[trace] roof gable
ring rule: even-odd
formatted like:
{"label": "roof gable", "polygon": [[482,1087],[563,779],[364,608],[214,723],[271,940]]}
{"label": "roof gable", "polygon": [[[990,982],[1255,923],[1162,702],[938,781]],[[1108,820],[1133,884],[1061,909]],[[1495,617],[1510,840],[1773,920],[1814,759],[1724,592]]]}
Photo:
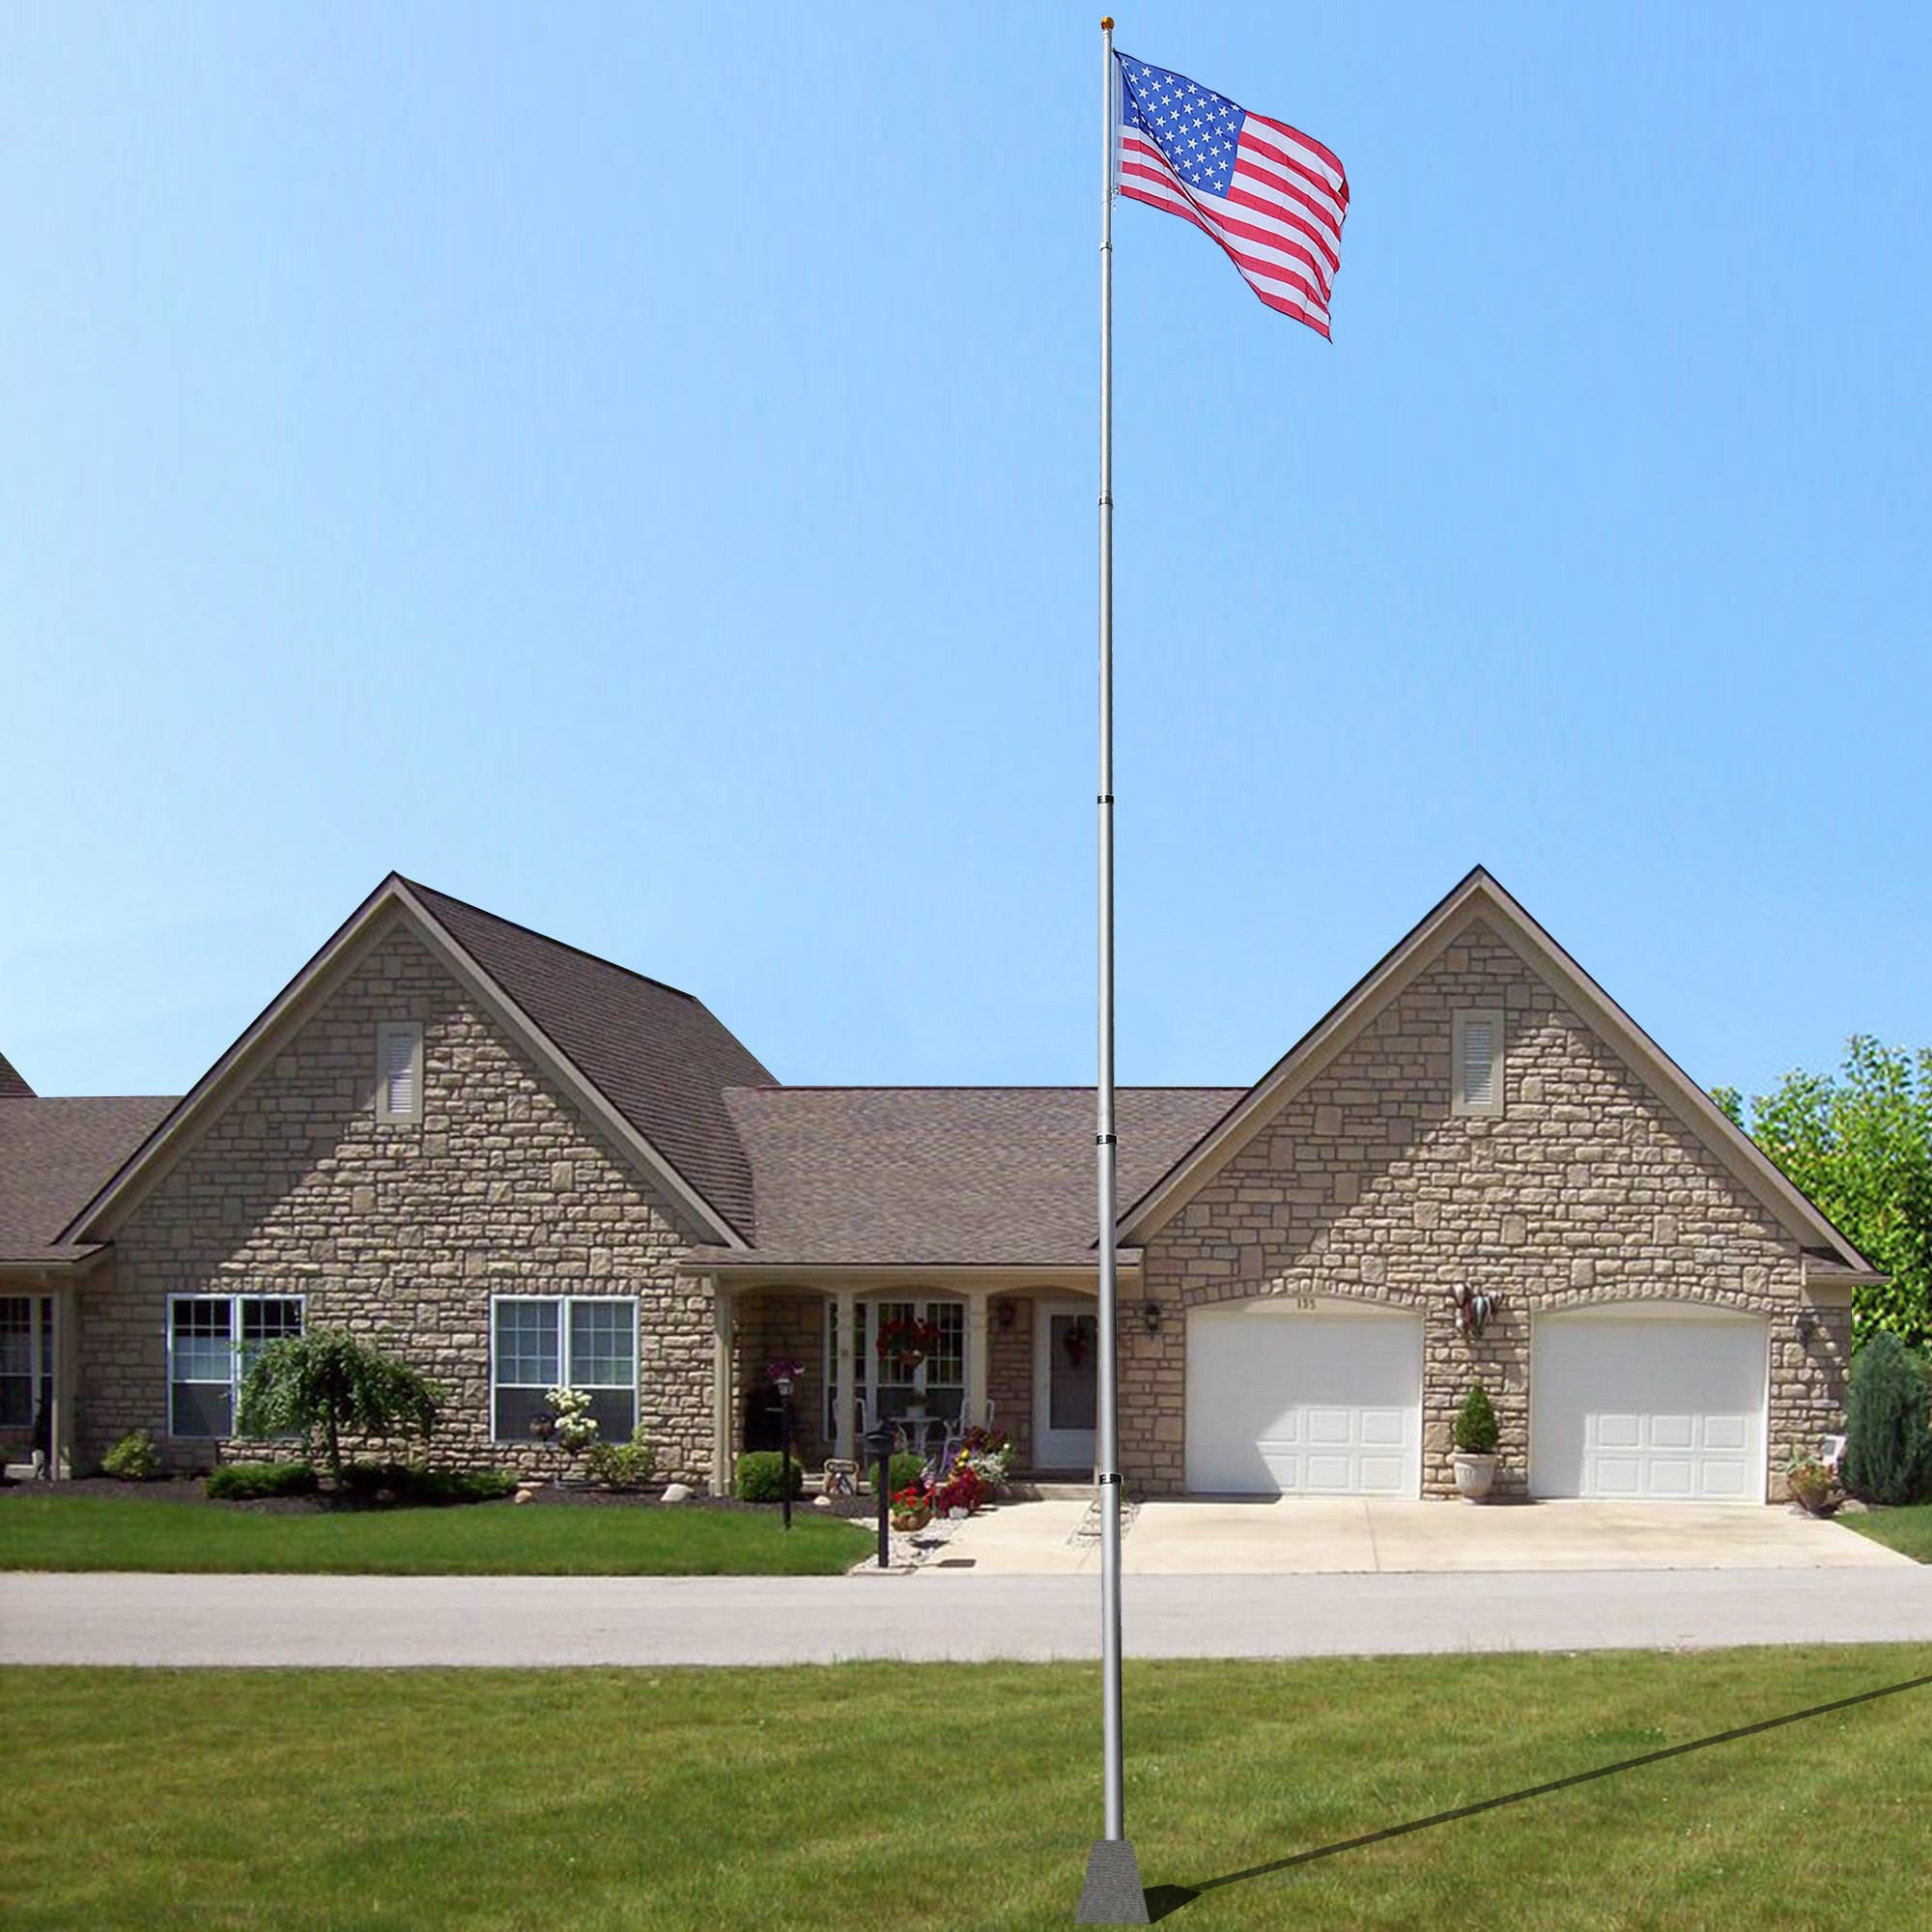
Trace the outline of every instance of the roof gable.
{"label": "roof gable", "polygon": [[0,1094],[0,1263],[66,1263],[85,1255],[89,1244],[59,1238],[75,1212],[174,1105],[172,1097],[38,1097]]}
{"label": "roof gable", "polygon": [[22,1099],[35,1097],[34,1091],[29,1084],[14,1067],[4,1055],[0,1055],[0,1099]]}
{"label": "roof gable", "polygon": [[[686,1212],[696,1233],[735,1248],[746,1240],[730,1210],[750,1217],[750,1171],[721,1097],[726,1076],[769,1081],[770,1074],[691,997],[391,874],[377,888],[68,1224],[62,1238],[102,1239],[160,1177],[200,1123],[221,1108],[287,1035],[316,1009],[362,950],[400,918],[489,1012]],[[673,1117],[680,1101],[693,1108],[689,1124]],[[676,1151],[659,1144],[666,1132]]]}
{"label": "roof gable", "polygon": [[1486,919],[1660,1097],[1741,1183],[1762,1202],[1802,1245],[1829,1250],[1851,1271],[1874,1272],[1856,1247],[1506,891],[1480,866],[1464,877],[1206,1133],[1123,1212],[1119,1225],[1123,1241],[1143,1242],[1265,1129],[1280,1108],[1322,1070],[1461,934]]}

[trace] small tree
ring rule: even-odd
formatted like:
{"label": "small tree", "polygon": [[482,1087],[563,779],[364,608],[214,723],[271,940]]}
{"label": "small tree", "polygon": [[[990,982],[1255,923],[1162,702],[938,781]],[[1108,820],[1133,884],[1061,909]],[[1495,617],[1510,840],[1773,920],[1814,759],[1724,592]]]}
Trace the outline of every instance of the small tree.
{"label": "small tree", "polygon": [[1874,1329],[1855,1357],[1849,1381],[1844,1480],[1853,1493],[1883,1504],[1906,1504],[1919,1499],[1932,1486],[1932,1386],[1924,1360],[1887,1329]]}
{"label": "small tree", "polygon": [[1483,1386],[1478,1383],[1470,1387],[1454,1425],[1454,1442],[1456,1450],[1465,1454],[1493,1455],[1496,1451],[1499,1435],[1499,1426],[1492,1405]]}
{"label": "small tree", "polygon": [[427,1441],[439,1418],[441,1392],[414,1368],[343,1333],[318,1330],[268,1345],[252,1364],[242,1385],[237,1433],[251,1436],[302,1435],[313,1449],[319,1441],[322,1458],[338,1482],[343,1470],[340,1443],[343,1434],[376,1436],[417,1435]]}

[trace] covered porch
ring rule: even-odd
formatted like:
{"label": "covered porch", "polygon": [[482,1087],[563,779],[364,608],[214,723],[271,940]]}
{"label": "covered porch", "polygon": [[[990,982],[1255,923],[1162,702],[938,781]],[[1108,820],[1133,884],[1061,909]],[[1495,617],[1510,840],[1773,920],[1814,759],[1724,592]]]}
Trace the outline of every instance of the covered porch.
{"label": "covered porch", "polygon": [[75,1295],[71,1269],[0,1269],[0,1461],[10,1478],[66,1478],[75,1473]]}
{"label": "covered porch", "polygon": [[908,1445],[929,1453],[972,1425],[1004,1432],[1013,1442],[1016,1473],[1084,1479],[1092,1473],[1096,1373],[1094,1283],[1086,1269],[994,1275],[989,1269],[927,1269],[918,1272],[794,1270],[781,1279],[721,1270],[712,1277],[714,1467],[729,1472],[742,1451],[777,1447],[781,1419],[767,1371],[773,1360],[793,1359],[803,1371],[792,1400],[794,1449],[810,1472],[830,1458],[859,1461],[865,1430],[882,1420],[901,1426]]}

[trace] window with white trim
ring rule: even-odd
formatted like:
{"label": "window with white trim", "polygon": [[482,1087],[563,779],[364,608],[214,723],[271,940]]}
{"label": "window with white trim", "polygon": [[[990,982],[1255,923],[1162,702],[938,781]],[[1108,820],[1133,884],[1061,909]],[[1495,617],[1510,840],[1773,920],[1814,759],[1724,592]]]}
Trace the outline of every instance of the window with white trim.
{"label": "window with white trim", "polygon": [[174,1295],[169,1297],[167,1343],[169,1405],[168,1434],[179,1437],[216,1438],[233,1435],[242,1382],[257,1357],[270,1343],[301,1335],[304,1323],[304,1296],[250,1293],[228,1295]]}
{"label": "window with white trim", "polygon": [[0,1428],[31,1428],[52,1385],[53,1301],[51,1296],[0,1296]]}
{"label": "window with white trim", "polygon": [[498,1441],[529,1441],[532,1419],[549,1410],[548,1391],[562,1384],[588,1393],[600,1441],[628,1442],[637,1427],[637,1301],[632,1297],[506,1296],[493,1298],[492,1396],[492,1437]]}
{"label": "window with white trim", "polygon": [[422,1115],[422,1028],[420,1022],[379,1022],[377,1029],[377,1081],[376,1113],[379,1121],[401,1123],[421,1122]]}
{"label": "window with white trim", "polygon": [[1504,1112],[1503,1014],[1496,1009],[1465,1009],[1454,1013],[1452,1029],[1452,1113],[1474,1116],[1499,1116]]}

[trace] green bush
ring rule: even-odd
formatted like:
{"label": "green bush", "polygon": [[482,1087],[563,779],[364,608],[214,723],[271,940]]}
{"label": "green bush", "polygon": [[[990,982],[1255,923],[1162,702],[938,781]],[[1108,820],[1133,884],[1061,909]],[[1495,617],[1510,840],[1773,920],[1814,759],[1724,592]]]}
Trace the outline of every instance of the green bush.
{"label": "green bush", "polygon": [[891,1456],[889,1466],[889,1492],[895,1494],[921,1480],[925,1464],[924,1458],[915,1452],[903,1451]]}
{"label": "green bush", "polygon": [[1925,1361],[1890,1330],[1874,1329],[1856,1354],[1849,1378],[1846,1449],[1842,1460],[1845,1488],[1864,1500],[1889,1505],[1910,1504],[1932,1491],[1932,1388]]}
{"label": "green bush", "polygon": [[655,1473],[655,1451],[638,1432],[628,1443],[594,1442],[584,1454],[586,1474],[593,1483],[613,1490],[637,1490],[647,1484]]}
{"label": "green bush", "polygon": [[412,1366],[346,1333],[315,1330],[269,1344],[255,1359],[242,1382],[236,1427],[238,1435],[254,1437],[303,1437],[336,1479],[345,1475],[340,1439],[346,1434],[376,1437],[417,1436],[426,1442],[434,1432],[443,1397],[440,1390]]}
{"label": "green bush", "polygon": [[308,1463],[242,1463],[219,1465],[208,1477],[207,1493],[211,1498],[222,1500],[249,1500],[314,1493],[318,1486],[317,1472]]}
{"label": "green bush", "polygon": [[125,1435],[111,1446],[102,1458],[101,1468],[106,1475],[117,1480],[140,1482],[154,1480],[162,1473],[162,1459],[148,1432],[136,1429]]}
{"label": "green bush", "polygon": [[1457,1451],[1467,1454],[1492,1455],[1496,1452],[1499,1435],[1498,1422],[1487,1393],[1481,1384],[1472,1384],[1454,1424],[1454,1443]]}
{"label": "green bush", "polygon": [[431,1467],[425,1464],[362,1461],[346,1465],[340,1481],[353,1499],[367,1504],[385,1498],[400,1506],[442,1507],[499,1499],[514,1492],[518,1480],[514,1472],[501,1469],[471,1470]]}
{"label": "green bush", "polygon": [[[744,1454],[739,1459],[736,1487],[738,1498],[749,1502],[767,1503],[782,1501],[781,1452],[756,1451]],[[790,1461],[791,1493],[795,1499],[804,1493],[803,1466],[794,1456]]]}

